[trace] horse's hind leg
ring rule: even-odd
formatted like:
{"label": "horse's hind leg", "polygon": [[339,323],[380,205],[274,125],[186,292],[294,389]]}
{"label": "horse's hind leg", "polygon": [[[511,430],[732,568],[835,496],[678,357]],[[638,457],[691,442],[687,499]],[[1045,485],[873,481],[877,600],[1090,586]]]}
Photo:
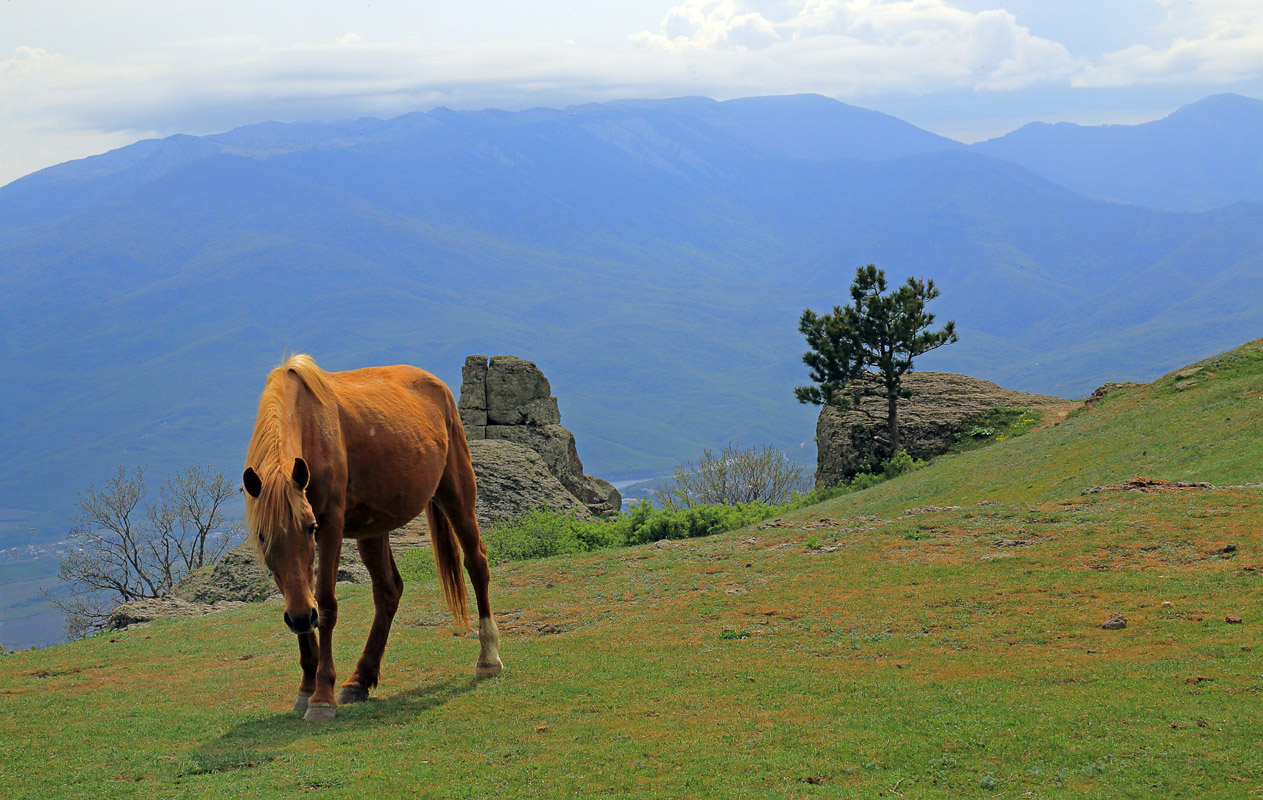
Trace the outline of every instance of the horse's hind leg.
{"label": "horse's hind leg", "polygon": [[393,618],[397,610],[402,592],[402,580],[390,549],[388,534],[356,541],[363,562],[371,575],[375,614],[371,629],[362,655],[350,679],[342,685],[338,700],[339,704],[367,701],[370,692],[378,683],[381,661],[388,638]]}
{"label": "horse's hind leg", "polygon": [[489,596],[489,568],[485,547],[481,539],[475,511],[476,487],[467,447],[462,437],[460,444],[449,457],[448,467],[441,480],[435,495],[441,510],[448,519],[459,540],[464,556],[464,564],[474,589],[479,616],[480,655],[475,668],[475,676],[481,678],[497,676],[503,668],[498,652],[499,633],[491,611]]}

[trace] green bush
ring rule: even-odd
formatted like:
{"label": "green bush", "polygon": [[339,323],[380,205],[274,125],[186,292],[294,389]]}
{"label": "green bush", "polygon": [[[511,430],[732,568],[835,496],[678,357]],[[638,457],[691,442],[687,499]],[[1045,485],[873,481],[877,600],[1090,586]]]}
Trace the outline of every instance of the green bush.
{"label": "green bush", "polygon": [[482,537],[491,562],[513,561],[585,552],[623,545],[625,540],[617,529],[619,520],[584,521],[570,515],[554,512],[544,508],[538,508],[519,516],[493,523],[483,528]]}
{"label": "green bush", "polygon": [[838,497],[853,491],[850,485],[844,483],[831,486],[818,486],[791,501],[787,507],[789,509],[795,509],[813,505]]}
{"label": "green bush", "polygon": [[899,451],[891,459],[880,466],[878,470],[871,472],[861,472],[854,475],[849,482],[832,486],[816,488],[787,505],[785,509],[793,509],[815,504],[846,494],[867,489],[899,476],[926,466],[926,461],[912,458],[906,451]]}
{"label": "green bush", "polygon": [[867,489],[886,481],[888,477],[882,472],[874,472],[870,473],[860,473],[855,475],[847,485],[848,490],[853,492]]}
{"label": "green bush", "polygon": [[774,506],[759,502],[731,505],[709,505],[677,510],[654,508],[650,502],[643,499],[626,512],[614,517],[588,521],[540,508],[516,517],[492,523],[483,529],[482,536],[490,561],[497,563],[585,552],[663,540],[695,538],[747,526],[785,511],[789,506]]}
{"label": "green bush", "polygon": [[815,504],[851,492],[860,490],[921,467],[924,463],[901,452],[884,465],[881,472],[858,474],[850,483],[831,487],[819,487],[779,505],[759,501],[729,504],[694,505],[686,508],[656,508],[648,499],[642,499],[623,513],[604,519],[584,520],[541,507],[516,517],[494,522],[481,531],[490,561],[497,563],[579,553],[659,541],[698,538],[748,526],[787,511]]}
{"label": "green bush", "polygon": [[893,457],[882,465],[882,476],[886,479],[891,479],[924,467],[925,461],[912,458],[905,450],[896,452]]}
{"label": "green bush", "polygon": [[735,505],[708,505],[676,510],[670,509],[655,509],[646,501],[642,500],[624,519],[628,524],[626,535],[627,544],[639,544],[666,539],[686,539],[709,535],[746,526],[770,517],[785,510],[785,506],[775,506],[760,502],[743,503]]}

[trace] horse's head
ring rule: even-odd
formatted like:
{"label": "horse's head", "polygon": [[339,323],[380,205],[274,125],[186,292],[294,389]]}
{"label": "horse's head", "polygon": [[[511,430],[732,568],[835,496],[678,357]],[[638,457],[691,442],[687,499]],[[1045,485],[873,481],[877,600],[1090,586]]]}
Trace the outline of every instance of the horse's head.
{"label": "horse's head", "polygon": [[249,535],[283,595],[285,604],[284,621],[293,632],[300,634],[314,630],[319,625],[319,616],[313,592],[315,586],[316,518],[305,494],[310,475],[306,462],[301,458],[295,458],[292,471],[270,470],[262,477],[250,466],[243,473],[243,484],[248,496],[246,508]]}

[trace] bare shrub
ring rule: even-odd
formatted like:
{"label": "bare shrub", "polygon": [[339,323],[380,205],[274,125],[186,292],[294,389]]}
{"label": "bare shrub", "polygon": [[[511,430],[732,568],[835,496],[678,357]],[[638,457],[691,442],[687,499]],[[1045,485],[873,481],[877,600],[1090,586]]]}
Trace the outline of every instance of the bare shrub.
{"label": "bare shrub", "polygon": [[225,508],[236,491],[222,474],[197,466],[168,476],[155,502],[141,509],[147,493],[143,468],[128,472],[122,466],[100,491],[94,486],[81,493],[76,503],[78,511],[68,535],[70,551],[60,562],[59,579],[68,592],[64,597],[45,592],[50,602],[66,614],[65,629],[68,638],[77,638],[104,628],[113,607],[132,600],[161,597],[188,572],[216,561],[241,534],[240,521],[226,519]]}
{"label": "bare shrub", "polygon": [[696,465],[690,462],[677,466],[670,477],[654,491],[654,502],[660,507],[677,510],[715,504],[734,505],[741,503],[760,502],[775,505],[786,503],[797,493],[806,492],[810,487],[810,482],[803,474],[802,468],[792,463],[783,452],[771,445],[742,451],[730,442],[718,456],[707,448]]}

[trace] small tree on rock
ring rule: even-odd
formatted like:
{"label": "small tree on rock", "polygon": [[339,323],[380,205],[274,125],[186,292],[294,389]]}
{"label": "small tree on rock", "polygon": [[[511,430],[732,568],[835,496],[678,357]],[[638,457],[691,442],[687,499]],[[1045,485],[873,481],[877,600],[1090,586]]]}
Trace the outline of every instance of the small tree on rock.
{"label": "small tree on rock", "polygon": [[809,309],[803,311],[799,327],[811,349],[802,356],[814,385],[794,389],[799,402],[855,409],[875,419],[861,404],[867,396],[885,400],[889,456],[900,450],[897,399],[911,397],[911,392],[902,386],[903,375],[913,368],[913,358],[957,340],[953,322],[948,322],[938,331],[931,330],[936,315],[924,309],[927,303],[940,295],[933,281],[909,278],[905,284],[888,293],[884,272],[872,264],[858,268],[850,293],[853,303],[844,307],[835,306],[830,314],[818,315]]}

